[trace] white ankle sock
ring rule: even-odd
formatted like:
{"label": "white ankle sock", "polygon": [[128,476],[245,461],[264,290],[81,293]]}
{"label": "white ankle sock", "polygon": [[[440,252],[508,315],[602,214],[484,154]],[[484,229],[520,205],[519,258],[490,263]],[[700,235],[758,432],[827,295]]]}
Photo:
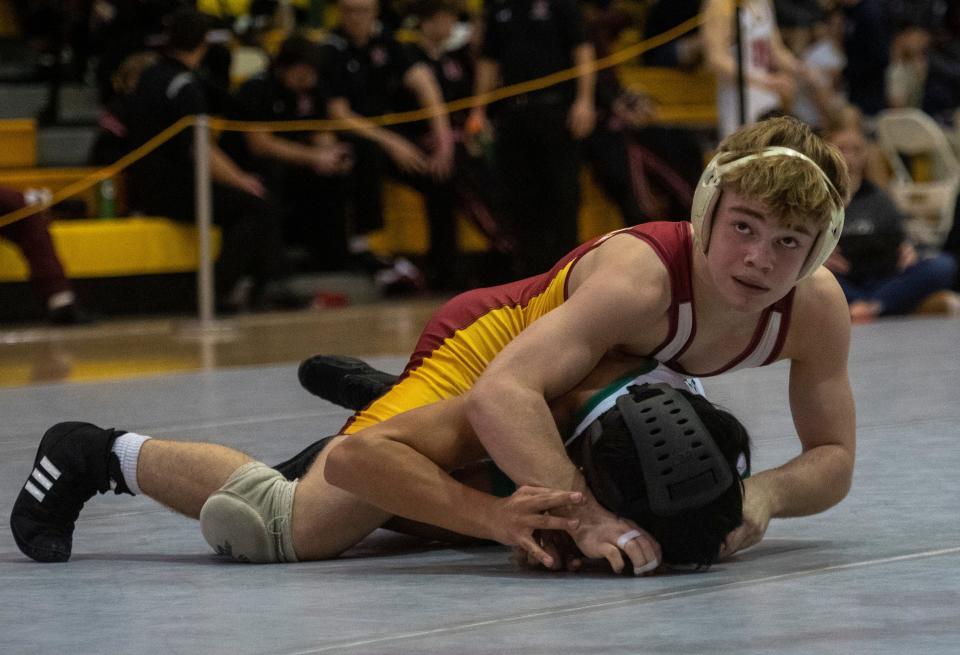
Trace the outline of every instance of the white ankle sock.
{"label": "white ankle sock", "polygon": [[76,301],[76,297],[73,291],[68,290],[55,293],[47,299],[47,308],[52,311],[74,304]]}
{"label": "white ankle sock", "polygon": [[137,467],[140,450],[144,442],[151,437],[129,432],[117,437],[112,446],[112,452],[117,455],[125,484],[135,496],[141,493],[137,480]]}

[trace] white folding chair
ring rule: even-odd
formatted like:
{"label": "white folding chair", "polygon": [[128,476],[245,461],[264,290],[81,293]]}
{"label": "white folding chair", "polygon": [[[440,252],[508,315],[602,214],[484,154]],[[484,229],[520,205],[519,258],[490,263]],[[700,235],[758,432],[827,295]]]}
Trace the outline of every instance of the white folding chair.
{"label": "white folding chair", "polygon": [[889,190],[894,201],[909,218],[907,228],[912,239],[918,243],[939,247],[944,241],[952,226],[960,183],[960,162],[943,129],[929,116],[920,110],[911,108],[885,110],[878,115],[876,125],[878,142],[894,173],[894,177]]}

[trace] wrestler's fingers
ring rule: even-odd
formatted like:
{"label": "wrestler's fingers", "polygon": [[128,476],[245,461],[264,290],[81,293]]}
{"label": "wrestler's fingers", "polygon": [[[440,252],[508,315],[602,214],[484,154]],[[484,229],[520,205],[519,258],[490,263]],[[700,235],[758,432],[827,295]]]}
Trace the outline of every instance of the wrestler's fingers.
{"label": "wrestler's fingers", "polygon": [[542,562],[537,559],[536,556],[525,548],[520,546],[515,546],[510,559],[518,566],[522,568],[536,569],[543,566]]}
{"label": "wrestler's fingers", "polygon": [[541,546],[551,559],[553,563],[552,565],[545,565],[549,569],[555,571],[561,570],[564,565],[564,560],[557,545],[549,540],[545,541],[540,539]]}
{"label": "wrestler's fingers", "polygon": [[608,561],[613,571],[618,574],[621,573],[624,567],[624,561],[620,550],[614,544],[605,544],[601,549],[602,556]]}
{"label": "wrestler's fingers", "polygon": [[537,567],[541,565],[541,562],[537,558],[534,553],[524,549],[524,553],[526,558],[526,562],[528,566],[533,567]]}
{"label": "wrestler's fingers", "polygon": [[746,526],[742,525],[728,533],[721,547],[718,558],[723,559],[730,556],[742,548],[747,536]]}
{"label": "wrestler's fingers", "polygon": [[566,531],[575,530],[579,527],[580,523],[579,519],[574,519],[546,514],[533,514],[528,519],[529,526],[535,529],[546,530],[553,530]]}
{"label": "wrestler's fingers", "polygon": [[521,546],[514,546],[510,558],[517,566],[528,568],[534,568],[540,566],[541,563],[527,550]]}
{"label": "wrestler's fingers", "polygon": [[520,542],[520,546],[528,552],[528,561],[532,557],[534,561],[543,565],[548,568],[552,568],[555,562],[554,558],[546,551],[531,537],[525,537]]}
{"label": "wrestler's fingers", "polygon": [[518,489],[518,500],[524,508],[533,511],[540,512],[565,506],[580,504],[583,500],[583,493],[577,492],[561,491],[537,487],[524,486]]}
{"label": "wrestler's fingers", "polygon": [[647,535],[642,533],[625,543],[622,549],[627,555],[631,562],[635,575],[639,575],[653,570],[658,567],[662,559],[658,545]]}
{"label": "wrestler's fingers", "polygon": [[618,548],[626,553],[633,567],[633,575],[641,575],[654,570],[659,566],[662,556],[659,545],[649,534],[637,527],[623,534],[618,538],[617,543]]}

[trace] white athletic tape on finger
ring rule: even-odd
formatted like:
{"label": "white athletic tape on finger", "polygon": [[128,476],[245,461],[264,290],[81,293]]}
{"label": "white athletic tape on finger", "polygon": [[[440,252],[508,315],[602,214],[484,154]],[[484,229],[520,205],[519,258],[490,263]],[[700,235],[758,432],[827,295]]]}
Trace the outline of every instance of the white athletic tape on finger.
{"label": "white athletic tape on finger", "polygon": [[638,530],[634,529],[621,535],[617,540],[617,544],[619,549],[623,550],[628,542],[639,537],[644,534]]}
{"label": "white athletic tape on finger", "polygon": [[647,572],[651,571],[655,569],[659,566],[659,562],[655,559],[639,567],[634,567],[634,575],[641,575]]}

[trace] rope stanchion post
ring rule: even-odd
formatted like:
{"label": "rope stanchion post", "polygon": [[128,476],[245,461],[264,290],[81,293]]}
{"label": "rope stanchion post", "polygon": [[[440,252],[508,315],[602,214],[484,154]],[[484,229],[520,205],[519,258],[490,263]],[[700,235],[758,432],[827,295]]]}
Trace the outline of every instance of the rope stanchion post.
{"label": "rope stanchion post", "polygon": [[198,314],[201,328],[209,327],[214,318],[214,294],[213,263],[211,242],[212,218],[212,193],[210,173],[209,119],[207,115],[197,115],[194,128],[195,196],[196,221],[198,232],[199,255],[197,280]]}
{"label": "rope stanchion post", "polygon": [[736,79],[739,108],[739,126],[746,124],[747,111],[746,84],[744,66],[744,48],[741,19],[741,4],[737,2],[734,8],[734,21],[736,56],[737,69],[736,70]]}

